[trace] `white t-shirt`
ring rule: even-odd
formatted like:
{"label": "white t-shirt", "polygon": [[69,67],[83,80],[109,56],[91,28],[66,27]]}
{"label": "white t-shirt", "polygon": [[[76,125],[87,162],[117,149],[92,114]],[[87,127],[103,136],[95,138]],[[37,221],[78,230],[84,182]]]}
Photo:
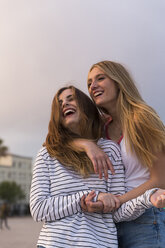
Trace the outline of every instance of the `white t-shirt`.
{"label": "white t-shirt", "polygon": [[150,175],[148,168],[142,165],[138,160],[136,156],[137,155],[126,151],[125,139],[123,138],[120,143],[121,152],[122,158],[124,164],[125,170],[126,189],[128,191],[129,191],[137,187],[145,182],[149,179]]}

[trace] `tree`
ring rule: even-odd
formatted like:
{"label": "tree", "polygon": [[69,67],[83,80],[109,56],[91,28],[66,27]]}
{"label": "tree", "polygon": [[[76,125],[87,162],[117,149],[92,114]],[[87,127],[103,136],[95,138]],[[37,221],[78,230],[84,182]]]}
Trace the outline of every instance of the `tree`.
{"label": "tree", "polygon": [[3,145],[3,141],[4,140],[0,139],[0,156],[6,156],[7,154],[8,148],[7,147]]}
{"label": "tree", "polygon": [[9,203],[16,203],[17,201],[22,199],[25,198],[24,192],[22,190],[20,186],[21,185],[19,185],[14,182],[4,181],[0,183],[0,199],[7,201]]}

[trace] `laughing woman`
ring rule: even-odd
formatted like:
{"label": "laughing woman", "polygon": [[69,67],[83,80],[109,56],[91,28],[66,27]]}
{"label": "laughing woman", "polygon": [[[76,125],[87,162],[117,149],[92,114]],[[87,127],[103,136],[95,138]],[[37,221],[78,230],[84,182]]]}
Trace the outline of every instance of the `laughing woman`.
{"label": "laughing woman", "polygon": [[[62,247],[60,248],[77,247],[82,248],[86,247],[97,248],[109,247],[116,248],[118,247],[116,227],[114,221],[130,220],[139,216],[148,208],[152,206],[151,202],[155,203],[154,197],[155,195],[154,190],[149,190],[143,195],[122,205],[115,213],[94,213],[82,212],[80,205],[81,197],[91,192],[95,196],[94,200],[99,196],[99,192],[108,193],[109,197],[112,193],[117,195],[125,193],[124,174],[124,170],[118,145],[111,141],[100,139],[101,135],[101,122],[98,110],[90,99],[84,93],[72,86],[62,88],[58,91],[54,98],[52,105],[51,118],[49,124],[49,128],[44,147],[42,147],[37,156],[33,171],[30,201],[31,214],[35,220],[44,222],[38,241],[37,246],[47,248]],[[94,173],[92,164],[86,153],[77,150],[73,150],[69,143],[76,138],[90,139],[96,141],[112,161],[116,173],[113,177],[111,172],[108,173],[108,180],[100,179]],[[97,202],[98,207],[103,205],[101,201]]]}
{"label": "laughing woman", "polygon": [[[150,188],[157,187],[165,189],[165,127],[156,112],[150,106],[145,103],[128,71],[121,64],[111,61],[102,61],[93,65],[90,69],[88,75],[88,86],[89,94],[103,115],[109,116],[105,124],[104,136],[108,139],[112,140],[119,144],[121,149],[122,159],[125,167],[126,185],[127,194],[123,195],[121,202],[127,201],[140,195]],[[119,243],[121,248],[165,248],[165,209],[161,209],[151,208],[144,213],[141,217],[131,222],[124,222],[118,224]],[[80,140],[74,143],[89,155],[96,171],[98,171],[101,178],[101,169],[105,171],[104,175],[106,176],[106,164],[110,165],[107,161],[107,155],[102,152],[94,143]]]}

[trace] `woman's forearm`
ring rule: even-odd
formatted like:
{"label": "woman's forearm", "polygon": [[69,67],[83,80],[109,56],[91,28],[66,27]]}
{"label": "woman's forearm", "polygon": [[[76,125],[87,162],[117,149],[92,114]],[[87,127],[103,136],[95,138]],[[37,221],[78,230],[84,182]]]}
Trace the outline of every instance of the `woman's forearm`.
{"label": "woman's forearm", "polygon": [[121,204],[126,202],[139,196],[145,193],[145,191],[153,188],[158,187],[158,185],[156,181],[157,180],[151,179],[148,180],[144,183],[128,192],[120,196],[119,195],[119,199],[121,203]]}
{"label": "woman's forearm", "polygon": [[158,153],[160,154],[156,154],[157,159],[154,161],[152,167],[149,169],[150,173],[150,179],[148,180],[144,183],[130,191],[120,197],[121,204],[129,200],[137,197],[144,193],[145,191],[150,189],[153,188],[158,188],[165,189],[165,154],[163,153]]}

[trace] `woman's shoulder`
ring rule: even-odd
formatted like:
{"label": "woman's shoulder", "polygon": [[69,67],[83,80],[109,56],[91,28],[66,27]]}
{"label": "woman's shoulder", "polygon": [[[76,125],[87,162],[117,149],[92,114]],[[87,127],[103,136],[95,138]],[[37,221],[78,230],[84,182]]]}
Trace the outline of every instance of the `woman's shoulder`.
{"label": "woman's shoulder", "polygon": [[43,146],[39,149],[38,154],[44,156],[50,155],[49,154],[46,147],[44,146]]}
{"label": "woman's shoulder", "polygon": [[114,147],[119,148],[119,145],[114,141],[104,138],[100,138],[97,143],[99,145],[103,145],[107,146],[105,145],[112,146],[116,146]]}
{"label": "woman's shoulder", "polygon": [[41,167],[45,167],[46,166],[48,168],[55,165],[55,164],[59,164],[58,160],[54,157],[51,157],[45,146],[44,146],[40,148],[37,154],[35,162],[35,166],[38,167],[38,165],[41,169]]}
{"label": "woman's shoulder", "polygon": [[99,138],[97,145],[98,143],[98,147],[99,145],[104,151],[117,154],[119,156],[121,156],[120,150],[120,146],[115,142],[114,141],[102,138],[100,140]]}
{"label": "woman's shoulder", "polygon": [[46,161],[53,160],[55,159],[51,157],[46,147],[47,146],[42,146],[39,150],[37,154],[37,160],[39,158],[45,160]]}

